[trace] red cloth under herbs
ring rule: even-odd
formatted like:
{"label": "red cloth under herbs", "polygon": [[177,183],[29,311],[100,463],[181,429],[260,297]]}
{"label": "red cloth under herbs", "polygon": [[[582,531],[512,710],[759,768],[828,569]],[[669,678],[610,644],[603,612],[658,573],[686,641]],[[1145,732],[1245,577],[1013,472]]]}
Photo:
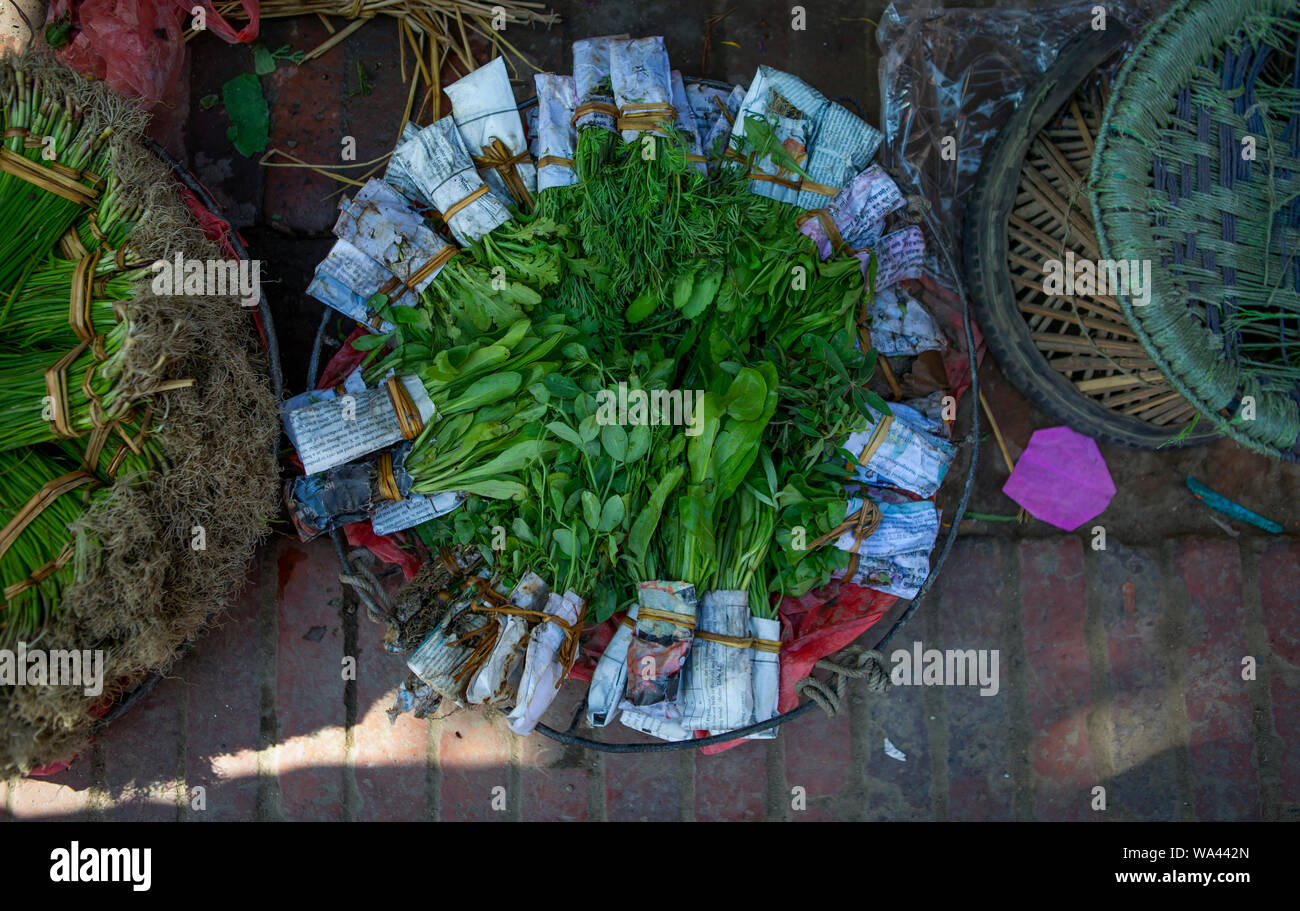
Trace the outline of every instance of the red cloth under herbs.
{"label": "red cloth under herbs", "polygon": [[383,536],[375,535],[370,519],[342,526],[347,542],[354,547],[365,547],[385,562],[399,566],[408,580],[415,576],[421,564],[417,555],[403,546],[406,542],[405,536],[399,531]]}
{"label": "red cloth under herbs", "polygon": [[353,348],[351,344],[356,338],[369,334],[364,328],[358,326],[349,334],[340,350],[329,360],[317,381],[317,389],[328,389],[343,383],[346,378],[358,367],[368,354]]}

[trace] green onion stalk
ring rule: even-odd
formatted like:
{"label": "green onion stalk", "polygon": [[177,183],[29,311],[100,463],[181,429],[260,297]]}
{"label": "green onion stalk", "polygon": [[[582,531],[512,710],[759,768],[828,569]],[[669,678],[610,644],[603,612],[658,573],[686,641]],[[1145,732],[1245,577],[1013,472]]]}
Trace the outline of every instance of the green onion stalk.
{"label": "green onion stalk", "polygon": [[[25,130],[28,137],[42,141],[39,146],[27,147],[23,134],[4,137],[4,147],[41,167],[49,166],[41,153],[51,151],[61,165],[100,176],[109,173],[109,129],[93,134],[82,112],[76,109],[69,98],[49,94],[39,79],[19,73],[3,99],[3,130]],[[12,288],[20,275],[42,260],[86,210],[78,203],[41,189],[8,171],[0,172],[0,222],[6,226],[0,241],[0,288]]]}
{"label": "green onion stalk", "polygon": [[[36,515],[0,558],[0,583],[6,591],[30,578],[39,570],[58,558],[69,540],[69,529],[86,511],[83,499],[90,487],[83,486],[57,497]],[[59,605],[63,590],[75,580],[78,561],[83,555],[77,555],[34,586],[1,600],[6,603],[0,610],[0,646],[9,647],[19,640],[31,642]],[[77,468],[76,462],[45,450],[32,449],[22,452],[0,451],[0,470],[6,482],[0,486],[0,515],[11,518],[47,483]],[[96,489],[88,494],[91,499],[103,493]]]}
{"label": "green onion stalk", "polygon": [[[135,453],[118,437],[104,445],[97,464],[91,468],[97,479],[58,496],[36,515],[0,556],[0,589],[7,590],[28,580],[60,556],[67,545],[75,551],[59,568],[32,587],[0,599],[0,647],[8,647],[20,639],[31,642],[39,635],[39,630],[57,612],[64,590],[83,572],[91,550],[90,541],[70,533],[71,526],[110,491],[113,477],[133,478],[156,469],[163,461],[161,446],[152,439],[143,440]],[[83,440],[0,452],[0,472],[6,483],[0,486],[0,513],[8,522],[50,481],[83,468]],[[138,425],[123,429],[138,435]]]}
{"label": "green onion stalk", "polygon": [[[0,351],[0,386],[6,393],[0,403],[0,449],[8,451],[60,439],[51,423],[55,403],[51,401],[44,372],[62,358],[61,352],[42,352],[44,357],[35,361],[30,351]],[[116,381],[124,359],[124,342],[128,335],[128,324],[116,323],[105,336],[103,343],[108,356],[106,361],[99,363],[90,347],[82,351],[66,370],[67,425],[77,435],[87,434],[95,429],[95,414],[84,383],[87,372],[91,370],[90,390],[99,402],[98,418],[108,420],[124,416],[132,404],[121,394]]]}
{"label": "green onion stalk", "polygon": [[717,589],[747,591],[751,614],[769,619],[775,616],[776,608],[772,594],[768,556],[775,536],[777,517],[777,493],[774,489],[775,471],[769,451],[764,450],[760,458],[728,504],[722,520],[723,528],[719,535]]}
{"label": "green onion stalk", "polygon": [[[42,348],[68,350],[77,344],[78,340],[69,322],[69,293],[78,263],[54,257],[25,278],[20,286],[12,290],[0,311],[0,324],[4,327],[10,346],[22,349]],[[120,302],[132,299],[138,282],[149,274],[147,267],[119,272],[112,255],[104,255],[96,264],[89,311],[91,327],[96,334],[108,335],[118,324]]]}

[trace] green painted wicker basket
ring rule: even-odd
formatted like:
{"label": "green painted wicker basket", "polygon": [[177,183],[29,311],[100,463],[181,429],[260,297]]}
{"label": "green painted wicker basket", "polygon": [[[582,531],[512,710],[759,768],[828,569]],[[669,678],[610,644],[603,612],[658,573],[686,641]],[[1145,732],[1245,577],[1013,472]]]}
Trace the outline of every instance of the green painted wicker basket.
{"label": "green painted wicker basket", "polygon": [[1131,288],[1121,296],[1126,315],[1147,351],[1173,384],[1218,429],[1256,451],[1300,462],[1300,61],[1297,57],[1300,5],[1296,0],[1181,0],[1151,25],[1115,80],[1092,164],[1091,201],[1102,256],[1109,261],[1150,262],[1150,289]]}

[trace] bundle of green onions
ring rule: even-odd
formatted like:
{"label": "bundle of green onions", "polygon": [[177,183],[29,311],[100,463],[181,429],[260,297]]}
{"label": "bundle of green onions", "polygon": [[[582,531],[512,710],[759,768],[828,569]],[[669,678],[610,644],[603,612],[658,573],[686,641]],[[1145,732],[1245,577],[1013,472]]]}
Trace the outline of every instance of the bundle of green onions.
{"label": "bundle of green onions", "polygon": [[41,80],[17,72],[4,98],[4,139],[0,154],[0,254],[0,330],[8,343],[0,358],[0,386],[6,393],[0,409],[0,471],[6,480],[0,495],[0,646],[35,637],[58,610],[63,590],[85,570],[92,543],[74,532],[78,521],[109,489],[115,477],[141,474],[161,465],[161,449],[148,438],[150,409],[120,385],[122,363],[133,332],[126,305],[149,269],[129,262],[125,243],[140,213],[121,199],[119,184],[109,165],[109,131],[94,132],[71,100],[47,90]]}

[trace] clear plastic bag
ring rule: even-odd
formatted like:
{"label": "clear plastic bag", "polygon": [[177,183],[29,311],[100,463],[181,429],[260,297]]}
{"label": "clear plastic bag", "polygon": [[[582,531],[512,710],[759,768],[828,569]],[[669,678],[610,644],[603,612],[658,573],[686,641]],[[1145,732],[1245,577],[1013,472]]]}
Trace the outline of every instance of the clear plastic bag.
{"label": "clear plastic bag", "polygon": [[[935,0],[895,0],[883,13],[876,35],[882,51],[879,73],[884,140],[879,157],[906,193],[922,195],[931,206],[949,251],[958,252],[966,197],[973,185],[984,153],[1030,87],[1036,84],[1072,37],[1094,28],[1099,0],[1052,0],[1015,7],[934,9]],[[1103,4],[1106,28],[1125,24],[1135,31],[1168,6],[1168,0],[1122,0]],[[951,291],[954,286],[932,244],[928,246],[926,275]]]}

